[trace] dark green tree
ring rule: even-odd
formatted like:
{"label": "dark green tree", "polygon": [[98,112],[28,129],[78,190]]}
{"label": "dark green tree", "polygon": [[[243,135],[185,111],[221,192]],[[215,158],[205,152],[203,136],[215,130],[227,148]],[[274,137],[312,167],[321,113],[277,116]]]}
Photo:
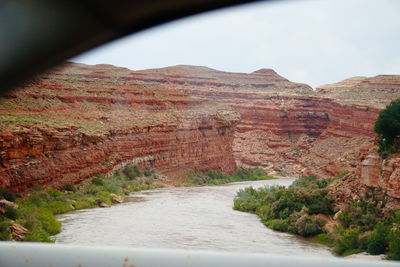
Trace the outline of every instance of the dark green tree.
{"label": "dark green tree", "polygon": [[375,124],[375,131],[378,136],[379,150],[382,156],[398,151],[399,151],[400,126],[400,98],[391,102],[385,109],[381,111]]}

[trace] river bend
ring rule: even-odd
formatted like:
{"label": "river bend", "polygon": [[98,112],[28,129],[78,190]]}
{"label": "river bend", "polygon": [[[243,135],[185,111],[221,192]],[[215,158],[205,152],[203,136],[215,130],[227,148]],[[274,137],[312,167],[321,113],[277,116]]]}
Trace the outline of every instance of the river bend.
{"label": "river bend", "polygon": [[281,178],[274,180],[247,182],[241,182],[218,186],[192,187],[175,187],[158,189],[134,193],[129,197],[129,201],[111,207],[82,210],[62,215],[58,218],[62,221],[62,232],[56,236],[56,243],[68,243],[88,245],[115,245],[148,248],[161,248],[242,252],[276,253],[290,255],[328,256],[333,257],[332,253],[325,247],[299,238],[292,235],[273,231],[264,226],[256,215],[232,210],[234,196],[239,189],[249,186],[258,187],[275,184],[288,185],[294,180],[290,178]]}

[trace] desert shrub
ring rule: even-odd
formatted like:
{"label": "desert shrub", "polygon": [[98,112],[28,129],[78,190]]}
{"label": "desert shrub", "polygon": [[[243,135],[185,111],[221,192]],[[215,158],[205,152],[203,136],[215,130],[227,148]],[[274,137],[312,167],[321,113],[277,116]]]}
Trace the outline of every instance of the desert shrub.
{"label": "desert shrub", "polygon": [[302,176],[295,180],[291,185],[291,187],[315,187],[318,179],[316,176],[311,175],[309,176]]}
{"label": "desert shrub", "polygon": [[104,182],[103,178],[99,175],[95,175],[92,179],[92,181],[91,179],[92,184],[100,186],[104,185]]}
{"label": "desert shrub", "polygon": [[393,260],[400,260],[400,210],[396,210],[398,211],[393,211],[391,218],[390,233],[389,231],[388,238],[389,247],[388,250],[388,259]]}
{"label": "desert shrub", "polygon": [[[267,221],[274,218],[274,214],[271,207],[267,203],[263,203],[263,205],[258,205],[257,209],[256,207],[256,212],[259,217],[260,217],[262,221]],[[236,210],[241,210],[239,209],[238,209]]]}
{"label": "desert shrub", "polygon": [[248,188],[240,189],[236,196],[234,200],[234,209],[242,211],[255,212],[257,208],[259,205],[259,197],[258,190],[257,190],[252,187],[246,187]]}
{"label": "desert shrub", "polygon": [[250,187],[242,189],[238,192],[234,200],[234,209],[242,211],[255,212],[261,219],[264,224],[273,230],[289,232],[307,237],[316,235],[322,232],[326,221],[312,214],[320,214],[333,215],[333,201],[329,195],[327,190],[328,182],[321,183],[316,177],[310,176],[305,176],[295,181],[292,185],[287,188],[282,186],[273,186],[265,188],[254,189]]}
{"label": "desert shrub", "polygon": [[331,246],[333,245],[333,241],[329,236],[327,233],[321,233],[317,235],[315,239],[318,243],[323,244],[327,246]]}
{"label": "desert shrub", "polygon": [[381,190],[377,190],[373,188],[369,188],[364,196],[360,197],[360,199],[356,201],[348,201],[342,211],[342,212],[338,218],[340,223],[346,228],[358,227],[364,232],[368,231],[372,231],[377,224],[378,221],[388,219],[390,219],[386,216],[384,216],[383,208],[384,208],[387,196],[386,193]]}
{"label": "desert shrub", "polygon": [[206,175],[199,172],[196,172],[196,173],[190,176],[189,178],[189,182],[193,184],[201,185],[206,184],[210,181],[210,177]]}
{"label": "desert shrub", "polygon": [[95,195],[99,192],[99,188],[95,185],[91,183],[90,184],[86,184],[82,186],[82,192],[85,194],[91,195]]}
{"label": "desert shrub", "polygon": [[243,168],[238,168],[234,174],[234,175],[239,177],[243,179],[246,179],[244,178],[248,177],[249,173],[249,171]]}
{"label": "desert shrub", "polygon": [[385,109],[381,111],[375,123],[374,129],[378,137],[379,151],[383,157],[387,155],[394,152],[399,151],[400,124],[400,98],[391,102]]}
{"label": "desert shrub", "polygon": [[279,190],[271,191],[266,200],[271,202],[271,206],[275,216],[283,219],[288,217],[294,212],[300,211],[304,207],[308,208],[308,214],[332,214],[333,210],[333,201],[329,195],[327,189],[317,189],[311,186],[309,187],[304,185],[298,186],[293,185],[288,188],[281,187]]}
{"label": "desert shrub", "polygon": [[0,189],[0,198],[3,198],[9,201],[14,202],[15,202],[16,198],[16,197],[15,193],[4,189]]}
{"label": "desert shrub", "polygon": [[145,168],[143,171],[143,175],[147,177],[148,177],[152,176],[155,172],[155,170],[151,168]]}
{"label": "desert shrub", "polygon": [[109,179],[104,180],[103,185],[105,190],[111,193],[117,194],[121,194],[122,193],[122,189],[127,187],[127,184],[125,180],[118,176],[114,176]]}
{"label": "desert shrub", "polygon": [[334,180],[337,178],[317,178],[316,176],[312,175],[308,176],[302,176],[297,179],[292,183],[291,187],[297,187],[316,188],[321,188],[319,189],[325,188]]}
{"label": "desert shrub", "polygon": [[60,189],[63,191],[77,192],[75,191],[77,190],[75,186],[76,185],[74,185],[70,183],[66,183],[68,184],[64,184]]}
{"label": "desert shrub", "polygon": [[323,232],[323,226],[324,226],[326,222],[322,219],[314,216],[310,216],[306,214],[304,214],[304,215],[297,219],[296,224],[295,222],[295,227],[297,234],[298,234],[305,237],[313,236],[319,234]]}
{"label": "desert shrub", "polygon": [[10,219],[13,220],[17,219],[18,215],[18,213],[16,209],[12,207],[8,206],[6,206],[5,209],[4,217],[5,215],[5,217]]}
{"label": "desert shrub", "polygon": [[266,171],[260,168],[256,168],[258,167],[250,169],[252,175],[255,176],[267,176],[267,175]]}
{"label": "desert shrub", "polygon": [[359,228],[351,228],[344,230],[339,230],[343,232],[340,235],[339,239],[335,248],[335,252],[339,254],[340,255],[346,255],[351,254],[355,251],[358,251],[360,246],[359,240],[360,230]]}
{"label": "desert shrub", "polygon": [[393,260],[400,260],[400,225],[398,225],[392,229],[388,236],[389,247],[388,252],[388,259]]}
{"label": "desert shrub", "polygon": [[278,219],[274,219],[265,222],[265,225],[274,230],[282,232],[287,232],[289,228],[289,224],[287,220]]}
{"label": "desert shrub", "polygon": [[5,241],[10,240],[11,235],[10,228],[10,222],[2,219],[0,219],[0,241]]}
{"label": "desert shrub", "polygon": [[234,176],[240,177],[242,179],[247,179],[251,180],[251,179],[255,180],[259,177],[267,176],[267,174],[263,169],[259,168],[249,168],[251,169],[238,168],[234,174]]}
{"label": "desert shrub", "polygon": [[138,177],[142,176],[142,173],[140,169],[137,165],[132,165],[134,166],[128,166],[124,168],[122,172],[127,176],[129,180],[132,180]]}
{"label": "desert shrub", "polygon": [[224,179],[228,176],[223,173],[219,171],[213,170],[208,170],[206,174],[210,179],[211,180],[222,179]]}
{"label": "desert shrub", "polygon": [[369,254],[376,255],[385,253],[387,249],[388,245],[388,236],[390,229],[381,222],[378,222],[374,230],[371,235],[369,235],[367,242],[367,251]]}

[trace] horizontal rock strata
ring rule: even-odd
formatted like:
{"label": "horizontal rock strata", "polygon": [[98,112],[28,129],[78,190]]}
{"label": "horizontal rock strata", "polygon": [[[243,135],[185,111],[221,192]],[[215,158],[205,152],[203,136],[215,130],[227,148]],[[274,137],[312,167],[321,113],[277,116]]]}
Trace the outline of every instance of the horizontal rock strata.
{"label": "horizontal rock strata", "polygon": [[[57,184],[61,181],[79,181],[99,172],[108,172],[120,168],[129,162],[157,168],[167,173],[177,172],[185,168],[214,169],[232,172],[236,164],[246,167],[262,167],[271,173],[296,174],[316,174],[320,176],[332,176],[348,171],[352,173],[360,171],[363,151],[373,146],[375,137],[373,126],[380,111],[392,100],[400,97],[400,75],[381,75],[369,78],[355,77],[335,84],[321,86],[315,91],[307,85],[289,81],[270,69],[263,69],[250,73],[232,73],[214,70],[209,68],[183,65],[158,69],[134,71],[109,65],[88,65],[68,63],[25,85],[22,91],[10,94],[0,105],[1,131],[0,135],[1,157],[1,180],[4,186],[23,190],[34,183]],[[387,172],[384,177],[366,178],[360,174],[364,182],[369,185],[383,185],[397,193],[398,172]],[[387,161],[382,169],[397,169],[396,161]],[[372,167],[366,173],[378,173]]]}
{"label": "horizontal rock strata", "polygon": [[108,66],[91,67],[77,64],[70,64],[65,67],[54,70],[30,83],[26,84],[23,89],[8,96],[0,105],[1,130],[0,135],[0,187],[22,192],[37,184],[57,186],[67,183],[77,183],[97,173],[108,173],[124,167],[128,164],[137,164],[143,167],[153,167],[166,174],[194,168],[202,170],[214,169],[232,173],[236,167],[232,154],[232,144],[234,132],[239,116],[235,111],[217,106],[202,100],[193,99],[182,92],[166,88],[133,84],[123,81],[123,71],[113,75],[116,68]]}

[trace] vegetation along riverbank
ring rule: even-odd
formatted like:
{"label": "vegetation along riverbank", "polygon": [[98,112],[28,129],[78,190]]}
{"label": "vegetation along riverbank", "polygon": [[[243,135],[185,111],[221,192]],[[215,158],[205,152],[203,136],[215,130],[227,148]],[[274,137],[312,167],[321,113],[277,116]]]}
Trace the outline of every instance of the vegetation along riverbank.
{"label": "vegetation along riverbank", "polygon": [[341,211],[334,213],[334,200],[329,194],[328,185],[341,177],[326,179],[318,179],[314,176],[303,176],[296,180],[293,184],[286,188],[282,186],[274,186],[266,188],[255,189],[248,187],[239,191],[234,200],[234,209],[257,214],[265,225],[274,230],[296,234],[305,237],[313,237],[317,241],[332,247],[336,254],[344,256],[364,251],[372,255],[387,254],[387,258],[393,260],[400,260],[400,211],[384,209],[386,196],[385,192],[371,187],[364,196],[356,200],[349,200]]}
{"label": "vegetation along riverbank", "polygon": [[[4,190],[0,190],[0,207],[1,211],[0,220],[0,240],[36,241],[39,242],[55,242],[51,237],[61,231],[61,223],[57,220],[56,215],[66,213],[75,210],[98,207],[107,207],[113,204],[123,202],[123,197],[137,191],[163,187],[165,186],[165,180],[169,178],[164,176],[153,169],[148,168],[142,169],[136,166],[129,166],[115,173],[110,178],[99,174],[84,182],[76,185],[70,184],[66,184],[59,189],[51,188],[44,188],[40,186],[35,186],[32,192],[22,197],[17,197],[14,193]],[[251,169],[243,169],[239,168],[234,174],[230,175],[217,171],[212,170],[205,172],[194,170],[183,185],[186,186],[209,185],[216,185],[238,181],[274,179],[262,170],[257,168]]]}

